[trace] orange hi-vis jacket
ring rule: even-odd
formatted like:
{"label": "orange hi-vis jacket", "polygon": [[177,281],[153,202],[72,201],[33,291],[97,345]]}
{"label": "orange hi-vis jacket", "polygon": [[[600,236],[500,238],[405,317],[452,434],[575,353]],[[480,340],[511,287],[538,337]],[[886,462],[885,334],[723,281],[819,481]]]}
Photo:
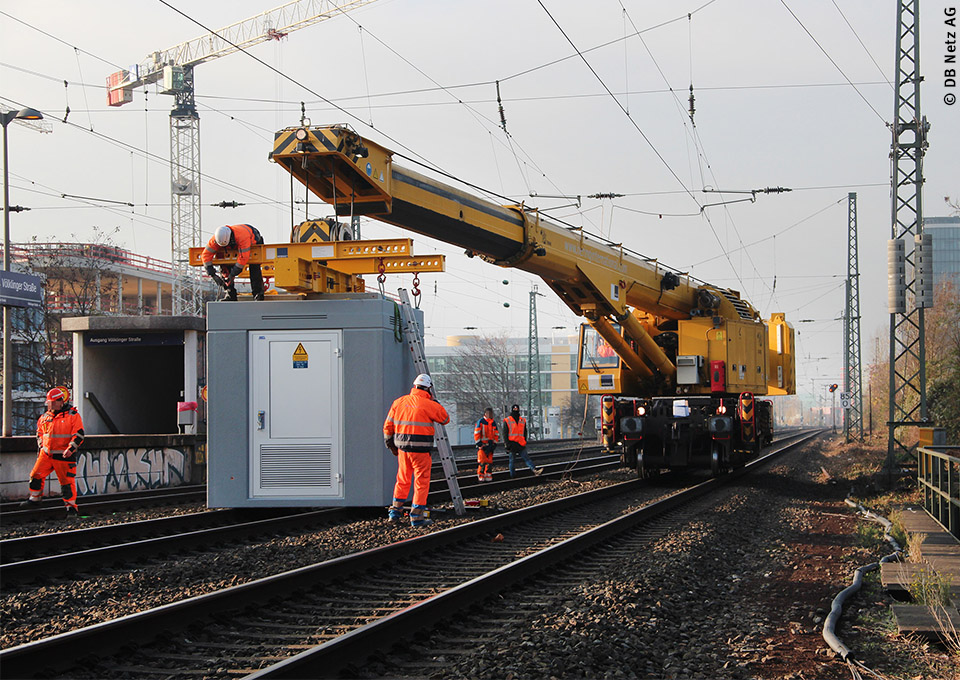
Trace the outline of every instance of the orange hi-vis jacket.
{"label": "orange hi-vis jacket", "polygon": [[481,417],[477,422],[474,432],[474,439],[477,444],[492,442],[496,443],[499,439],[499,431],[494,421],[485,417]]}
{"label": "orange hi-vis jacket", "polygon": [[[238,251],[238,255],[236,263],[241,269],[248,264],[250,256],[250,249],[256,242],[253,226],[246,224],[229,225],[234,237]],[[214,236],[211,236],[201,256],[201,260],[203,265],[211,263],[215,254],[224,249],[224,247],[219,245],[216,241]]]}
{"label": "orange hi-vis jacket", "polygon": [[64,454],[73,441],[78,449],[84,438],[84,432],[81,418],[76,408],[72,406],[66,406],[55,413],[46,412],[40,416],[37,425],[37,436],[38,448],[44,453],[55,459],[61,460],[65,459]]}
{"label": "orange hi-vis jacket", "polygon": [[409,394],[396,399],[391,406],[383,426],[385,440],[392,439],[399,450],[406,453],[429,452],[434,444],[434,423],[449,424],[449,417],[443,406],[433,399],[427,391],[414,387]]}
{"label": "orange hi-vis jacket", "polygon": [[512,416],[508,416],[504,421],[506,431],[508,440],[518,443],[521,447],[526,446],[526,422],[525,418],[521,416],[518,423]]}

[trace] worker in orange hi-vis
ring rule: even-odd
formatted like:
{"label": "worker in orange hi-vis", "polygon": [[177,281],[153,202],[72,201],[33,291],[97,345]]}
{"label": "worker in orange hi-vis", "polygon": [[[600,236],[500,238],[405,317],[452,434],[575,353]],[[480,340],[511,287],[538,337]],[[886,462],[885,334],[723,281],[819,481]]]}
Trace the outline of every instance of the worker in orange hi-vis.
{"label": "worker in orange hi-vis", "polygon": [[493,416],[493,411],[492,407],[487,407],[475,427],[474,436],[478,449],[477,453],[478,461],[477,477],[479,482],[489,482],[493,480],[492,473],[493,453],[499,439],[499,430]]}
{"label": "worker in orange hi-vis", "polygon": [[[225,300],[237,301],[237,293],[234,283],[235,278],[241,273],[250,260],[250,251],[253,245],[264,244],[263,237],[254,226],[246,224],[228,225],[218,227],[208,242],[201,256],[201,261],[206,271],[226,292]],[[264,292],[261,264],[249,264],[251,289],[254,300],[263,300]],[[218,252],[228,248],[236,249],[238,253],[236,263],[228,268],[225,264],[221,268],[221,275],[217,275],[213,262],[214,257]]]}
{"label": "worker in orange hi-vis", "polygon": [[37,426],[38,458],[30,474],[29,490],[30,494],[29,499],[21,503],[22,507],[38,507],[41,499],[46,477],[55,470],[61,488],[61,494],[65,504],[68,518],[78,516],[76,482],[77,452],[84,439],[84,432],[81,418],[76,408],[69,405],[69,391],[64,387],[56,387],[48,391],[45,402],[47,410],[38,420]]}
{"label": "worker in orange hi-vis", "polygon": [[515,455],[519,454],[533,474],[537,476],[542,474],[542,468],[535,466],[529,457],[526,450],[527,440],[527,427],[526,420],[520,414],[520,405],[514,404],[511,408],[510,414],[503,422],[503,431],[505,444],[508,454],[508,468],[511,479],[515,476]]}
{"label": "worker in orange hi-vis", "polygon": [[428,374],[419,374],[414,381],[414,386],[410,393],[395,400],[390,408],[383,427],[386,447],[398,458],[399,465],[392,504],[387,514],[391,521],[397,522],[401,519],[403,505],[409,495],[412,477],[414,489],[410,518],[412,527],[425,527],[432,522],[427,516],[426,506],[430,483],[432,459],[431,452],[434,442],[434,423],[446,424],[450,421],[447,412],[431,395],[432,380]]}

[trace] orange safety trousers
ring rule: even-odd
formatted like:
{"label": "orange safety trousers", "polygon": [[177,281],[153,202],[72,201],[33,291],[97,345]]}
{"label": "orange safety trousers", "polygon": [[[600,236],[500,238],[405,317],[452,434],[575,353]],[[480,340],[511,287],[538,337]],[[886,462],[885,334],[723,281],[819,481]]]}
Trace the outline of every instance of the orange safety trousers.
{"label": "orange safety trousers", "polygon": [[36,501],[40,500],[46,479],[52,471],[55,471],[61,487],[61,492],[64,502],[67,506],[77,507],[76,474],[77,465],[75,456],[68,460],[59,460],[41,452],[30,474],[30,499]]}
{"label": "orange safety trousers", "polygon": [[477,454],[478,466],[477,473],[479,477],[492,473],[493,453],[492,451],[488,453],[481,448],[478,448]]}
{"label": "orange safety trousers", "polygon": [[399,465],[393,499],[405,500],[409,495],[412,476],[414,489],[412,505],[426,506],[431,476],[432,458],[430,452],[408,452],[400,450],[398,454]]}

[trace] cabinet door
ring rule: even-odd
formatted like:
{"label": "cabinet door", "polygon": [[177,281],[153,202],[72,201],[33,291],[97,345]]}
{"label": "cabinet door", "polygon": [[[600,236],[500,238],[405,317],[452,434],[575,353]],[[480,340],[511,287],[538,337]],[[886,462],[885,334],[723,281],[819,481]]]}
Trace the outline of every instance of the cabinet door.
{"label": "cabinet door", "polygon": [[328,498],[342,496],[342,404],[341,331],[322,331],[274,331],[250,333],[251,382],[250,387],[251,497],[279,497]]}

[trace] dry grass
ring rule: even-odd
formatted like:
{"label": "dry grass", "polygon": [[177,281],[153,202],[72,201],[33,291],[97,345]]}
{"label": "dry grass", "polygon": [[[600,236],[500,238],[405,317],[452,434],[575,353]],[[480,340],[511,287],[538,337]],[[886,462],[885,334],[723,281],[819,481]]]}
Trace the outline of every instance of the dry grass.
{"label": "dry grass", "polygon": [[946,605],[930,605],[929,610],[937,624],[940,641],[948,652],[955,657],[960,657],[960,636],[949,615],[949,611]]}
{"label": "dry grass", "polygon": [[928,534],[920,532],[920,533],[909,534],[906,539],[907,560],[913,563],[918,564],[923,562],[922,549],[922,545]]}

